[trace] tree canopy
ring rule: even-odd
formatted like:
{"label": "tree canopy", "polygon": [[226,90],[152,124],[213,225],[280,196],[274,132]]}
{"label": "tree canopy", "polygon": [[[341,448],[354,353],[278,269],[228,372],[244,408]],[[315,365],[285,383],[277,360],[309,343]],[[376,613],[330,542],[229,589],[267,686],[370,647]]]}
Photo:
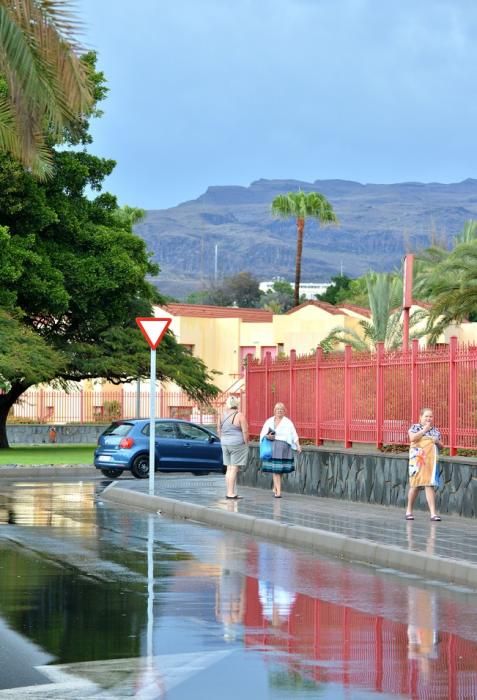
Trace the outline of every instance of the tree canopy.
{"label": "tree canopy", "polygon": [[259,288],[259,282],[249,271],[242,271],[234,275],[224,278],[220,284],[214,283],[210,284],[206,289],[195,292],[189,295],[186,301],[193,304],[207,304],[219,306],[258,307],[262,294]]}
{"label": "tree canopy", "polygon": [[[135,317],[151,315],[152,304],[162,300],[146,277],[157,272],[143,241],[132,232],[132,225],[141,214],[140,210],[119,207],[114,196],[101,191],[103,180],[114,168],[114,161],[97,157],[83,150],[58,150],[51,148],[54,176],[41,182],[24,169],[21,163],[8,155],[0,155],[0,271],[2,275],[0,333],[4,342],[0,356],[0,384],[5,392],[0,397],[0,446],[7,446],[5,420],[11,406],[31,384],[55,380],[64,382],[101,377],[117,384],[148,374],[149,350],[135,324]],[[168,332],[158,349],[158,379],[172,379],[192,396],[205,400],[217,392],[205,365],[177,342],[172,334]],[[69,142],[89,142],[88,123],[83,119],[70,131]],[[88,190],[97,194],[93,197],[86,197]],[[103,82],[98,74],[98,90]]]}

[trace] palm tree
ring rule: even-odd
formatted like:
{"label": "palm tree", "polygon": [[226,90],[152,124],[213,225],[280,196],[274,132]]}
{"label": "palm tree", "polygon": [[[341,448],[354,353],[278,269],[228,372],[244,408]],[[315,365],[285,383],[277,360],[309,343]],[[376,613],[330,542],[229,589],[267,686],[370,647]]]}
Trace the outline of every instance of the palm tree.
{"label": "palm tree", "polygon": [[428,323],[428,330],[431,342],[434,342],[450,323],[469,319],[474,321],[477,316],[477,240],[472,242],[464,243],[457,246],[453,252],[436,268],[430,284],[433,297],[433,304]]}
{"label": "palm tree", "polygon": [[300,191],[295,193],[289,193],[275,197],[271,206],[274,215],[284,218],[294,217],[296,219],[297,235],[294,298],[294,306],[298,306],[299,302],[299,289],[301,277],[301,263],[305,222],[307,218],[313,218],[317,220],[321,223],[332,223],[338,221],[331,205],[323,195],[317,192],[311,192],[307,193]]}
{"label": "palm tree", "polygon": [[[371,311],[372,321],[363,320],[359,321],[360,332],[352,328],[340,327],[335,327],[321,343],[321,347],[327,352],[334,350],[338,344],[349,344],[355,351],[366,352],[374,350],[377,342],[384,342],[386,349],[398,349],[402,344],[403,327],[399,305],[402,298],[402,279],[391,273],[368,273],[365,278],[367,286],[369,307]],[[410,336],[414,338],[424,335],[424,330],[417,331],[416,325],[427,317],[427,312],[423,310],[412,314],[409,327],[414,329]]]}
{"label": "palm tree", "polygon": [[76,38],[80,25],[71,9],[74,3],[70,0],[0,0],[0,151],[9,152],[33,173],[41,178],[48,176],[52,169],[52,157],[48,143],[56,143],[60,140],[64,129],[89,110],[93,104],[92,87],[89,82],[87,68],[79,58],[80,47]]}
{"label": "palm tree", "polygon": [[[477,242],[477,221],[473,220],[469,220],[464,223],[463,230],[456,236],[455,236],[450,250],[438,245],[434,245],[424,250],[415,257],[414,264],[414,275],[413,292],[414,298],[425,300],[432,300],[435,295],[434,289],[436,282],[441,283],[444,272],[442,265],[454,251],[462,244],[471,244]],[[448,282],[452,285],[452,279]]]}

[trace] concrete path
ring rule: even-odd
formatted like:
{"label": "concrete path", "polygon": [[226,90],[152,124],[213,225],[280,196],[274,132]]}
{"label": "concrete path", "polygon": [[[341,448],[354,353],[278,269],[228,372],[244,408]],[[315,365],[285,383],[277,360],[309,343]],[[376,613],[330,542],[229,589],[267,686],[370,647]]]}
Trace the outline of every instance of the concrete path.
{"label": "concrete path", "polygon": [[224,477],[176,477],[157,475],[155,482],[155,496],[148,496],[148,480],[121,479],[107,487],[100,497],[131,507],[138,507],[174,517],[181,517],[220,527],[232,529],[287,544],[309,548],[349,560],[367,563],[477,588],[477,521],[446,515],[441,522],[431,523],[427,512],[416,511],[414,521],[408,522],[404,520],[404,511],[391,507],[361,504],[343,500],[327,499],[285,493],[281,499],[275,499],[271,491],[240,486],[240,501],[225,500]]}

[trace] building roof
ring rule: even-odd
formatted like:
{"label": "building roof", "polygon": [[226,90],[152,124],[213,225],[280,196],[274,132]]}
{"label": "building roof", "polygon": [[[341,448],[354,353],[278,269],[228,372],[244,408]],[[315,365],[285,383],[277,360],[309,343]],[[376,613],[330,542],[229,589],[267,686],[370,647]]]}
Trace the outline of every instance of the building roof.
{"label": "building roof", "polygon": [[340,304],[338,308],[351,311],[355,313],[359,314],[368,318],[371,318],[371,313],[370,309],[363,307],[357,306],[352,304],[344,303],[345,304]]}
{"label": "building roof", "polygon": [[190,317],[213,318],[239,318],[243,321],[250,322],[272,322],[273,316],[273,312],[263,309],[233,307],[224,307],[209,305],[199,305],[183,303],[168,303],[165,308],[174,316]]}
{"label": "building roof", "polygon": [[285,315],[289,315],[294,313],[307,306],[313,306],[324,310],[333,315],[346,315],[346,312],[341,311],[340,309],[327,302],[320,301],[308,300],[297,306],[287,311]]}

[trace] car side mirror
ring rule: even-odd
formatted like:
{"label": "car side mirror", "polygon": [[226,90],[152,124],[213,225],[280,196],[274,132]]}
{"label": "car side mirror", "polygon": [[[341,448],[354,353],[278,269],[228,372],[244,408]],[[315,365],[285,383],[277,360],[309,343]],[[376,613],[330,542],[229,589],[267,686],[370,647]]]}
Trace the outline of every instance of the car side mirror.
{"label": "car side mirror", "polygon": [[213,435],[209,435],[208,441],[210,442],[208,443],[213,443],[218,439]]}

